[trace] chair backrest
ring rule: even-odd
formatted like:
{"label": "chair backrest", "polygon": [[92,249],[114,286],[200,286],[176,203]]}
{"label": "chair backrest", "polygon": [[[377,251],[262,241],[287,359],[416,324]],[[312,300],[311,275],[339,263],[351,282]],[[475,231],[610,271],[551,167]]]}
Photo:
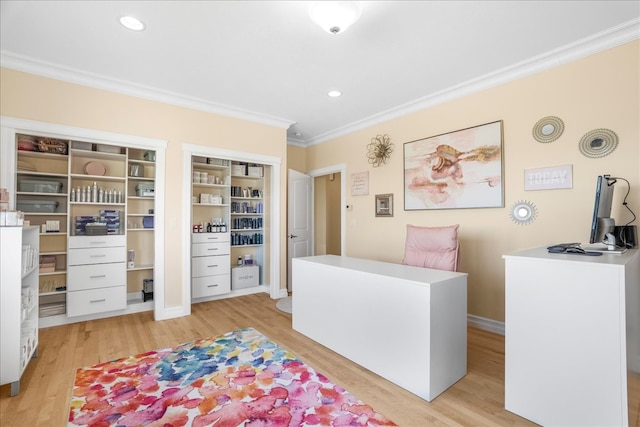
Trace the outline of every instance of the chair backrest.
{"label": "chair backrest", "polygon": [[402,263],[408,265],[453,271],[457,271],[458,265],[459,244],[458,235],[459,224],[454,225],[439,227],[426,227],[407,225],[407,229],[405,247],[405,253]]}

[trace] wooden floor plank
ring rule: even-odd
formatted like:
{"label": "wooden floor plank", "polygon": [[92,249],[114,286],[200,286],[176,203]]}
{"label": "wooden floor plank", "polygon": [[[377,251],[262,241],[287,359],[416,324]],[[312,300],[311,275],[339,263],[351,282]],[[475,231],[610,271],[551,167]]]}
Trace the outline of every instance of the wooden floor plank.
{"label": "wooden floor plank", "polygon": [[20,395],[11,398],[9,385],[0,386],[0,425],[4,427],[41,426],[66,426],[68,406],[76,369],[126,356],[175,345],[201,338],[219,335],[240,328],[253,327],[258,330],[401,426],[533,426],[536,425],[504,409],[504,337],[472,327],[468,327],[468,372],[466,376],[430,403],[418,397],[313,341],[291,328],[291,316],[276,309],[276,302],[263,293],[192,305],[192,315],[158,322],[154,321],[152,312],[147,312],[55,327],[40,330],[39,357],[32,360],[23,376]]}

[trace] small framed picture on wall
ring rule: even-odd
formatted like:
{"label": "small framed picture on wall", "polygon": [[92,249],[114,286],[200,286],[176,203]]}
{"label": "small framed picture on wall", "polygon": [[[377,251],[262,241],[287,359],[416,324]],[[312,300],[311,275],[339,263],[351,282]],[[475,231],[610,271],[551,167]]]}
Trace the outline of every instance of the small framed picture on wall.
{"label": "small framed picture on wall", "polygon": [[375,217],[393,217],[393,194],[380,194],[375,196]]}

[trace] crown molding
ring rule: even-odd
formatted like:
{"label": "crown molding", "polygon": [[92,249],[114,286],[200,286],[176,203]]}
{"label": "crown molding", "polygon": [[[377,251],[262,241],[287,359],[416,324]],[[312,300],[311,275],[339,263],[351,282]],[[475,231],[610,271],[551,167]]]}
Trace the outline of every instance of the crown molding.
{"label": "crown molding", "polygon": [[332,140],[342,136],[429,108],[516,80],[542,72],[630,42],[640,38],[640,17],[601,32],[537,56],[435,93],[401,105],[320,135],[306,142],[305,146],[311,146]]}
{"label": "crown molding", "polygon": [[[619,25],[540,55],[490,73],[438,92],[395,107],[322,134],[314,138],[303,141],[291,138],[286,139],[289,145],[306,147],[329,141],[363,129],[475,93],[554,68],[621,45],[640,38],[640,18],[636,18]],[[134,84],[66,67],[5,51],[0,51],[0,66],[11,69],[80,85],[178,106],[286,129],[295,123],[294,121],[249,111],[147,86]]]}
{"label": "crown molding", "polygon": [[221,104],[214,103],[198,98],[187,96],[157,88],[132,83],[51,63],[33,58],[16,54],[6,51],[0,51],[0,63],[2,67],[79,85],[108,91],[167,104],[249,121],[279,128],[287,129],[295,122],[288,120]]}

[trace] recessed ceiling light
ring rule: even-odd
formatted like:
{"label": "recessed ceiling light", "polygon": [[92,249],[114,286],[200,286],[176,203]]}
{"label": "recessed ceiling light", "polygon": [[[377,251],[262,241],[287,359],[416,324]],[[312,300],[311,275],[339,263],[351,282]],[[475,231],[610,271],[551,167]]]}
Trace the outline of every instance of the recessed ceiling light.
{"label": "recessed ceiling light", "polygon": [[343,94],[341,92],[336,90],[329,91],[327,95],[330,97],[339,97]]}
{"label": "recessed ceiling light", "polygon": [[124,16],[120,18],[120,23],[125,27],[131,30],[136,31],[140,31],[144,30],[145,26],[143,22],[136,18],[131,16]]}

